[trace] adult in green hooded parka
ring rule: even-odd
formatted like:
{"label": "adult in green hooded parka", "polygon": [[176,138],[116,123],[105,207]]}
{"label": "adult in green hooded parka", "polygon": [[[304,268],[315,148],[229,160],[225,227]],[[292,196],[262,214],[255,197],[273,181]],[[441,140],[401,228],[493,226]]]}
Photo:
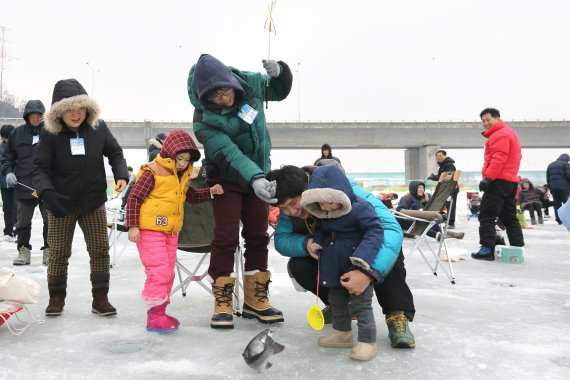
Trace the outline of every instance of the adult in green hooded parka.
{"label": "adult in green hooded parka", "polygon": [[215,297],[215,308],[211,323],[211,328],[233,328],[232,305],[232,295],[235,282],[234,265],[234,253],[239,243],[240,221],[243,227],[242,234],[245,241],[245,268],[243,317],[255,318],[267,324],[284,321],[281,311],[273,308],[268,299],[268,286],[271,274],[267,271],[269,238],[267,232],[267,203],[275,203],[275,184],[264,179],[271,169],[270,160],[271,141],[266,125],[263,101],[279,101],[288,97],[292,84],[292,74],[290,69],[283,61],[266,60],[262,61],[267,74],[242,71],[225,65],[211,55],[203,54],[191,69],[188,78],[188,94],[194,108],[193,127],[196,138],[204,146],[205,158],[204,163],[209,185],[222,184],[225,193],[212,201],[215,221],[214,237],[211,243],[211,259],[208,271]]}

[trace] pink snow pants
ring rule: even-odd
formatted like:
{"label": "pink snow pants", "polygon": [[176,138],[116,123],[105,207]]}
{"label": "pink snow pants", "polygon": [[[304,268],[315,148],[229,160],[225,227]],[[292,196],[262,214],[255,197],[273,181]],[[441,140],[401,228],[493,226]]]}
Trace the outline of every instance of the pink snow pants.
{"label": "pink snow pants", "polygon": [[178,242],[178,234],[170,234],[149,230],[141,230],[139,240],[137,246],[142,263],[145,267],[146,279],[142,293],[142,297],[146,300],[148,308],[162,304],[168,300],[175,276],[176,254]]}

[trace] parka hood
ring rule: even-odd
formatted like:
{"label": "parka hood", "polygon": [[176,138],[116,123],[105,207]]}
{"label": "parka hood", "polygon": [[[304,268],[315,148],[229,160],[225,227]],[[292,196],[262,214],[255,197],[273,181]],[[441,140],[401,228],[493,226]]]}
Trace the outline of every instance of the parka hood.
{"label": "parka hood", "polygon": [[90,127],[97,128],[100,111],[99,105],[93,99],[88,96],[86,91],[80,83],[75,79],[65,79],[57,82],[54,88],[52,99],[52,104],[50,109],[47,113],[45,118],[46,130],[51,133],[56,135],[64,129],[65,125],[62,119],[63,113],[73,110],[86,107],[87,115],[85,120]]}
{"label": "parka hood", "polygon": [[211,102],[207,98],[207,94],[214,89],[223,88],[231,88],[235,90],[235,99],[234,104],[241,103],[245,96],[245,90],[237,78],[232,71],[232,68],[225,65],[220,61],[214,57],[208,54],[202,54],[195,65],[191,68],[189,77],[188,90],[191,102],[196,106],[192,100],[192,94],[193,92],[201,104],[208,109],[220,109],[224,107]]}
{"label": "parka hood", "polygon": [[456,162],[450,157],[446,157],[441,163],[437,163],[440,165],[438,166],[444,166],[446,164],[453,164]]}
{"label": "parka hood", "polygon": [[418,198],[418,194],[417,192],[420,185],[424,187],[425,190],[425,185],[423,182],[419,181],[411,181],[409,185],[409,192],[413,197],[417,199]]}
{"label": "parka hood", "polygon": [[529,184],[529,190],[535,189],[534,188],[534,186],[532,182],[527,178],[522,178],[521,181],[521,190],[522,188],[522,184],[527,183]]}
{"label": "parka hood", "polygon": [[190,135],[185,131],[181,129],[176,130],[172,130],[167,136],[163,144],[160,152],[160,156],[164,159],[168,158],[175,159],[177,153],[182,151],[186,151],[190,152],[191,158],[189,159],[193,162],[199,161],[201,154]]}
{"label": "parka hood", "polygon": [[560,161],[569,162],[570,160],[570,156],[568,154],[564,153],[559,156],[557,160]]}
{"label": "parka hood", "polygon": [[[310,213],[318,218],[325,219],[337,218],[347,214],[352,210],[352,203],[356,198],[349,180],[339,168],[331,165],[316,167],[312,173],[311,180],[306,191],[302,193],[301,206]],[[319,202],[330,202],[339,203],[343,206],[340,209],[328,212],[320,209]]]}
{"label": "parka hood", "polygon": [[23,119],[27,122],[25,123],[29,123],[28,118],[29,114],[34,113],[38,113],[42,115],[43,116],[46,110],[44,105],[43,104],[40,100],[31,100],[26,103],[23,114]]}

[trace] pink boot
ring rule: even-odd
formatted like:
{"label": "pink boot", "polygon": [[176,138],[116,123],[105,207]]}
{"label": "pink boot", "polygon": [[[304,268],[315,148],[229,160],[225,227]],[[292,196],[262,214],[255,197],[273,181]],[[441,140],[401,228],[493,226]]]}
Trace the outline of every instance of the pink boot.
{"label": "pink boot", "polygon": [[165,313],[167,303],[162,304],[152,308],[147,311],[147,331],[163,333],[175,331],[178,329],[178,322],[175,318],[169,317]]}
{"label": "pink boot", "polygon": [[[174,317],[171,316],[165,313],[165,316],[171,320],[173,324],[175,324],[176,327],[179,327],[180,323],[179,320]],[[170,302],[170,300],[168,299],[165,304],[168,305]],[[166,310],[166,305],[165,308]]]}

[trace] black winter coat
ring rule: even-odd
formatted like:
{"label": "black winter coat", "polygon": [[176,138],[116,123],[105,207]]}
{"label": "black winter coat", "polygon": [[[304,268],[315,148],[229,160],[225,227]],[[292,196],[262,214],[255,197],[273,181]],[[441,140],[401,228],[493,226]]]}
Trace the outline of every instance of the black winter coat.
{"label": "black winter coat", "polygon": [[548,165],[547,172],[547,182],[551,189],[551,190],[555,190],[570,191],[570,156],[567,154],[561,154],[557,160]]}
{"label": "black winter coat", "polygon": [[[37,150],[37,154],[33,176],[34,185],[40,195],[47,190],[53,190],[70,198],[69,200],[61,200],[62,204],[69,213],[92,211],[104,205],[107,200],[106,190],[107,186],[104,162],[104,157],[108,157],[109,164],[112,168],[115,180],[123,179],[128,182],[128,175],[126,162],[123,156],[123,151],[103,120],[99,119],[95,127],[90,126],[86,119],[80,127],[77,133],[64,126],[58,134],[51,133],[47,130],[42,130]],[[84,139],[85,149],[85,155],[71,155],[70,140],[78,137]]]}
{"label": "black winter coat", "polygon": [[[43,124],[36,128],[31,125],[26,123],[14,129],[10,135],[3,155],[1,160],[2,166],[1,171],[4,176],[10,173],[14,173],[20,183],[33,188],[32,179],[32,173],[36,152],[37,141],[34,141],[34,135],[36,140],[40,138],[40,131],[43,130]],[[33,199],[32,190],[20,185],[16,185],[16,196],[18,200],[27,199]]]}
{"label": "black winter coat", "polygon": [[437,175],[433,174],[428,177],[428,180],[439,181],[439,179],[442,173],[447,172],[452,172],[456,171],[456,168],[454,164],[456,162],[450,157],[446,157],[441,163],[437,162],[439,166]]}

